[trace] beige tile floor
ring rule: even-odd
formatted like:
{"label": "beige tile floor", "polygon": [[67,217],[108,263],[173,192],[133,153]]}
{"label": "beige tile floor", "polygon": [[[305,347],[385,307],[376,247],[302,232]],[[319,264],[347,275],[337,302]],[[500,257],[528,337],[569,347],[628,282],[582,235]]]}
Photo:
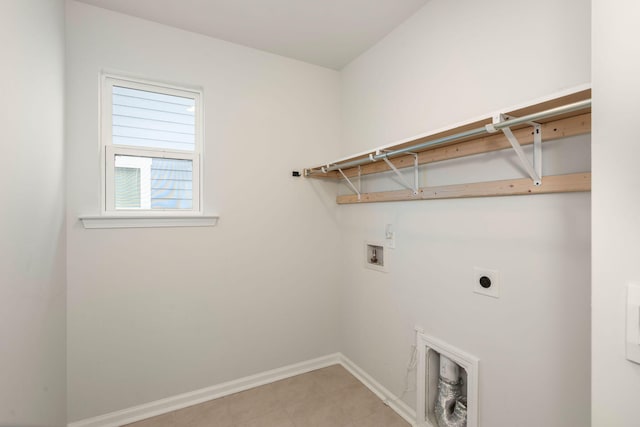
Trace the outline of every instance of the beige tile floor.
{"label": "beige tile floor", "polygon": [[407,423],[339,364],[328,367],[228,396],[131,424],[126,427],[409,427]]}

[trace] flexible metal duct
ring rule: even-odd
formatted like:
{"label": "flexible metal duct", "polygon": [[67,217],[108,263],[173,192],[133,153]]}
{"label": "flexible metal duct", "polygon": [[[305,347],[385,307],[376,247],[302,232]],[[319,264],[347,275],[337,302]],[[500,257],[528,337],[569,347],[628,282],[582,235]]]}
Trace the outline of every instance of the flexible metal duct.
{"label": "flexible metal duct", "polygon": [[466,427],[467,423],[467,413],[466,400],[462,395],[462,383],[459,378],[459,366],[449,359],[440,354],[440,375],[438,387],[438,393],[435,404],[434,412],[438,427]]}

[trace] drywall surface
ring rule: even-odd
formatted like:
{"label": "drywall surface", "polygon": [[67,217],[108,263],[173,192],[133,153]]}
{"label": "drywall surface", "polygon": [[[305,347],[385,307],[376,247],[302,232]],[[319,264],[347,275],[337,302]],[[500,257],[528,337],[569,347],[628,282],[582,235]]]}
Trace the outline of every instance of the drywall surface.
{"label": "drywall surface", "polygon": [[632,1],[611,1],[594,0],[593,5],[593,80],[594,96],[593,147],[593,281],[592,306],[592,426],[597,427],[629,427],[639,425],[637,404],[640,393],[640,366],[625,359],[626,306],[627,284],[640,282],[640,193],[637,188],[638,179],[637,160],[640,156],[637,125],[637,100],[640,93],[640,48],[637,41],[640,36],[637,22],[640,17],[640,5]]}
{"label": "drywall surface", "polygon": [[64,143],[64,1],[7,0],[0,3],[0,38],[3,42],[0,87],[0,121],[2,129],[3,166],[0,170],[0,210],[0,389],[0,426],[61,426],[66,424],[65,347],[65,292]]}
{"label": "drywall surface", "polygon": [[[338,351],[336,292],[339,236],[335,216],[335,186],[291,177],[291,171],[338,153],[339,129],[339,76],[337,72],[70,1],[67,6],[68,74],[68,232],[69,256],[68,279],[68,348],[69,420],[75,421],[213,385]],[[102,70],[203,88],[205,119],[205,214],[220,214],[218,226],[205,228],[127,229],[84,230],[77,216],[100,213],[100,181],[98,116],[99,77]]]}
{"label": "drywall surface", "polygon": [[589,2],[585,0],[571,0],[559,2],[545,0],[534,5],[526,1],[489,0],[480,2],[461,0],[453,2],[433,0],[379,43],[343,69],[343,103],[345,116],[343,154],[348,155],[408,137],[463,121],[590,81],[590,15]]}
{"label": "drywall surface", "polygon": [[[427,333],[479,358],[479,425],[496,427],[517,426],[579,427],[590,424],[589,397],[590,373],[590,197],[589,193],[470,199],[341,206],[340,221],[343,242],[342,353],[415,408],[415,372],[409,372],[409,392],[404,393],[406,365],[410,358],[414,324],[423,327]],[[531,2],[495,0],[481,2],[433,0],[395,31],[343,70],[343,155],[347,155],[440,128],[590,82],[590,2],[580,0]],[[511,153],[500,153],[429,165],[421,172],[422,186],[526,176]],[[550,174],[584,171],[590,169],[590,138],[586,136],[545,144],[544,172]],[[396,249],[388,249],[389,274],[363,268],[363,241],[383,241],[386,223],[396,232]],[[472,293],[473,267],[498,270],[502,281],[499,300]],[[366,192],[387,185],[376,179],[364,182]]]}

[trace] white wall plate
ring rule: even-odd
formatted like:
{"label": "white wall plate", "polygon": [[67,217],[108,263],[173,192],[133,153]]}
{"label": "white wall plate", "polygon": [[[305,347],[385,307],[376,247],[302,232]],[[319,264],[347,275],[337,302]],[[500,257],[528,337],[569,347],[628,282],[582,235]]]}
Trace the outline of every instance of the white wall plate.
{"label": "white wall plate", "polygon": [[495,270],[478,267],[474,267],[473,280],[472,286],[473,292],[495,298],[500,298],[500,275],[498,270]]}

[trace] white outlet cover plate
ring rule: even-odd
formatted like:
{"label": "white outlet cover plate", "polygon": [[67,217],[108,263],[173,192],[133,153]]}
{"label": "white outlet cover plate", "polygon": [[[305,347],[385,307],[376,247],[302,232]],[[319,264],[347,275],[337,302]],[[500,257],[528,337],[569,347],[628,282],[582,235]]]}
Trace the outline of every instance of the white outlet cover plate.
{"label": "white outlet cover plate", "polygon": [[[473,292],[483,295],[489,296],[495,298],[500,298],[500,275],[498,270],[490,269],[479,267],[474,267],[473,282]],[[480,284],[480,277],[487,276],[491,281],[491,286],[488,288],[483,288]]]}

